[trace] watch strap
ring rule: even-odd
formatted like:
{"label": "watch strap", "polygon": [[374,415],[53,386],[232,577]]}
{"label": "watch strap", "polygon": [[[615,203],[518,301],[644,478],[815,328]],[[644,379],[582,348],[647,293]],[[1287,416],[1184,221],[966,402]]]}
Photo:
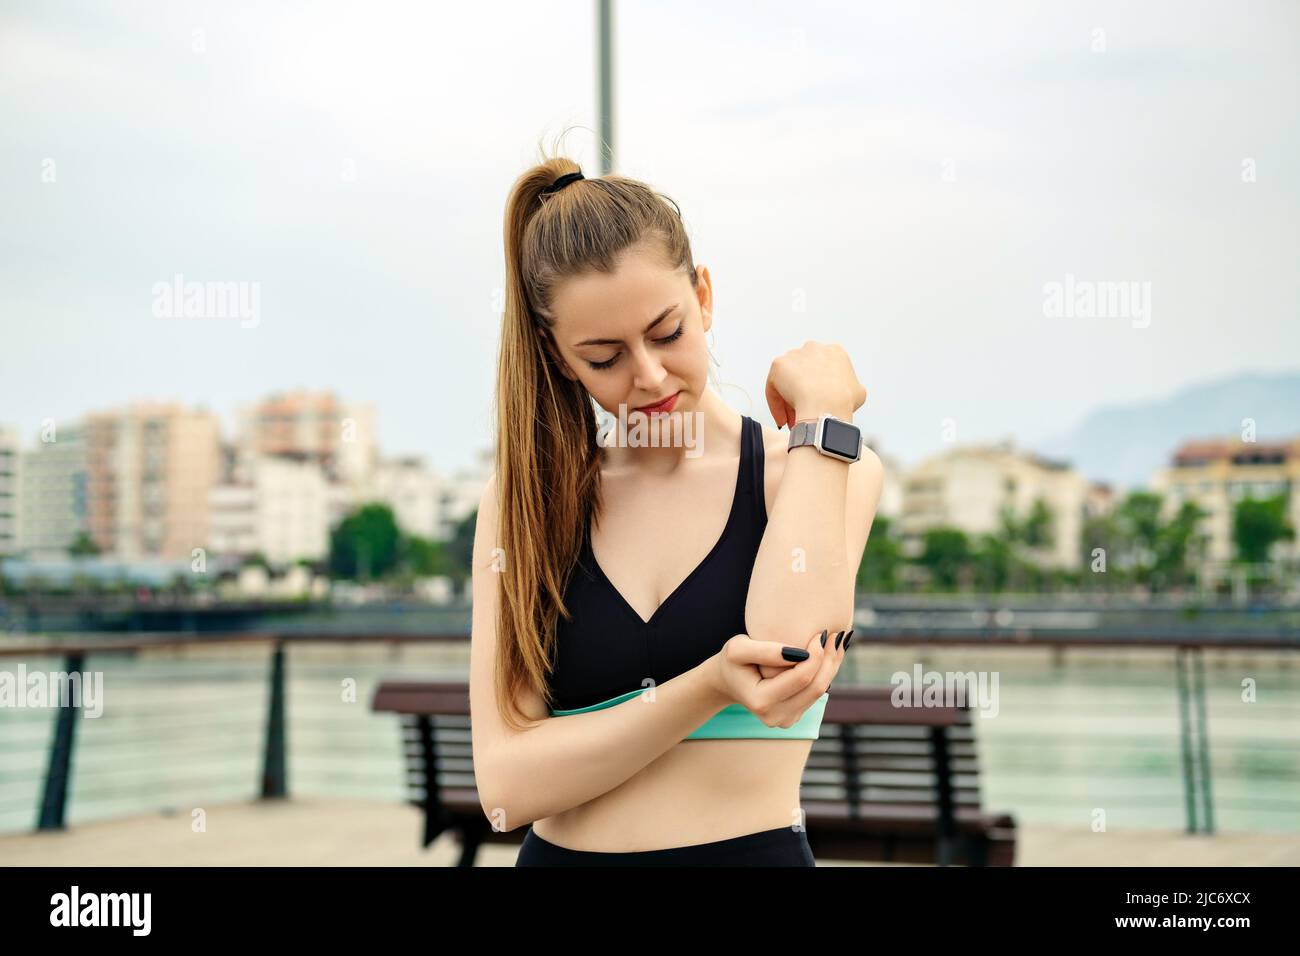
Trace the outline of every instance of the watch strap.
{"label": "watch strap", "polygon": [[818,420],[798,421],[792,428],[788,449],[809,445],[815,446]]}

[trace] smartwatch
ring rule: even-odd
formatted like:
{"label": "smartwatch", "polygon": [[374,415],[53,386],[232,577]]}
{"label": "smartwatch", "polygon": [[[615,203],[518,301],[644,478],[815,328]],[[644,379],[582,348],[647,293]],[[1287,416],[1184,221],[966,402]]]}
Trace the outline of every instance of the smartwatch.
{"label": "smartwatch", "polygon": [[853,424],[825,414],[819,418],[799,421],[792,427],[788,450],[807,445],[815,447],[822,454],[851,464],[860,459],[863,442],[860,429]]}

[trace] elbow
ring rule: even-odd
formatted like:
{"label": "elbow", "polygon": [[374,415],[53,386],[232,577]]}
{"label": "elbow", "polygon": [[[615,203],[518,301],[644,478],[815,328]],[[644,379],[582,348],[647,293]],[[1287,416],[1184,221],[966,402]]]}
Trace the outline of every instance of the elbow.
{"label": "elbow", "polygon": [[520,789],[519,785],[494,769],[486,775],[476,774],[476,785],[481,807],[494,831],[507,832],[530,824],[538,818],[526,791]]}
{"label": "elbow", "polygon": [[521,801],[509,799],[503,795],[504,791],[500,789],[490,790],[479,789],[479,794],[481,807],[493,830],[499,832],[507,832],[529,824],[533,821]]}

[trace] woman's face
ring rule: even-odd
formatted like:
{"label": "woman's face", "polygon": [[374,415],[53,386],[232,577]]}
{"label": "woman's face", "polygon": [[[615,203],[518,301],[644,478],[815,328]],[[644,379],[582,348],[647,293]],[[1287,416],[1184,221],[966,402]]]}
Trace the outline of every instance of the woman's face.
{"label": "woman's face", "polygon": [[711,326],[711,281],[706,267],[697,266],[697,286],[693,288],[685,271],[673,271],[645,243],[628,248],[613,273],[593,273],[563,280],[552,295],[551,309],[556,321],[551,327],[563,374],[581,383],[602,408],[617,417],[620,403],[626,405],[626,412],[659,402],[680,391],[672,411],[694,411],[707,385],[708,351],[704,335]]}

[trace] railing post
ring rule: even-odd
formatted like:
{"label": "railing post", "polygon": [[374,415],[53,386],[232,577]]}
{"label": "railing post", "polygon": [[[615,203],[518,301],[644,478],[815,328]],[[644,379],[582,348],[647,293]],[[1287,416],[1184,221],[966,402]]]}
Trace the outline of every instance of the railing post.
{"label": "railing post", "polygon": [[1195,670],[1195,692],[1198,716],[1198,738],[1200,762],[1204,828],[1203,833],[1212,834],[1215,830],[1212,794],[1212,779],[1208,738],[1208,725],[1206,711],[1203,651],[1199,648],[1194,652]]}
{"label": "railing post", "polygon": [[[38,830],[60,830],[65,828],[65,813],[75,739],[75,728],[81,707],[77,706],[63,705],[56,706],[54,734],[52,739],[37,825]],[[69,675],[81,672],[84,659],[82,653],[71,653],[65,659],[65,670]]]}
{"label": "railing post", "polygon": [[1198,832],[1195,799],[1193,756],[1191,737],[1189,695],[1187,676],[1184,669],[1185,648],[1180,646],[1176,648],[1175,665],[1179,702],[1181,754],[1181,763],[1183,772],[1186,814],[1186,832],[1192,834]]}
{"label": "railing post", "polygon": [[282,798],[287,796],[285,694],[285,653],[283,641],[276,641],[273,653],[269,678],[269,698],[261,789],[261,798]]}

